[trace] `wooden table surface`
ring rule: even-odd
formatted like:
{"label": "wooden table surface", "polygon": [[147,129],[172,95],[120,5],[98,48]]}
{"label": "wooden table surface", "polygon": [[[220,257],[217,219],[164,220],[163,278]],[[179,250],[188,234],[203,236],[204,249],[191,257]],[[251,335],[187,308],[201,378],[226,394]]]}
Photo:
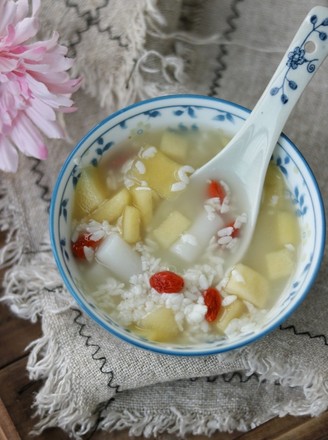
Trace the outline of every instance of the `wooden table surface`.
{"label": "wooden table surface", "polygon": [[[27,321],[17,318],[11,313],[6,305],[0,304],[0,440],[7,440],[28,439],[30,431],[34,424],[32,404],[34,395],[41,386],[41,382],[30,382],[26,370],[28,353],[24,351],[26,346],[41,335],[41,329],[39,324],[32,324]],[[328,411],[319,417],[314,418],[308,417],[295,417],[289,416],[282,418],[276,418],[247,433],[236,432],[232,433],[218,433],[212,436],[212,440],[328,440]],[[96,432],[88,435],[83,439],[102,440],[109,438],[116,440],[125,440],[129,439],[127,431],[110,433]],[[49,429],[39,436],[33,438],[37,440],[68,440],[69,436],[59,429]],[[177,440],[175,435],[162,434],[157,438],[161,440]],[[186,440],[204,440],[209,438],[205,436],[194,436],[188,435]],[[4,235],[0,233],[0,245],[3,244]],[[3,272],[0,272],[0,280],[3,276]]]}

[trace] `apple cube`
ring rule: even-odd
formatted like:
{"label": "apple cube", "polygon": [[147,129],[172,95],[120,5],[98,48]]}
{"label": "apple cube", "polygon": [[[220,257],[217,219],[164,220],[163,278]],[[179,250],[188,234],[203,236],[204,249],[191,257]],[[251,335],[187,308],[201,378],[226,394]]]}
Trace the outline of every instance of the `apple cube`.
{"label": "apple cube", "polygon": [[297,219],[295,215],[289,212],[283,211],[279,211],[276,217],[276,230],[278,245],[282,246],[286,244],[290,244],[295,245],[299,242],[299,233]]}
{"label": "apple cube", "polygon": [[157,192],[153,190],[151,190],[152,197],[153,201],[153,205],[156,206],[158,205],[161,200],[161,199]]}
{"label": "apple cube", "polygon": [[122,229],[122,233],[124,240],[128,243],[133,244],[140,240],[140,225],[141,221],[140,214],[139,210],[133,206],[126,206],[123,213]]}
{"label": "apple cube", "polygon": [[164,248],[168,248],[179,238],[182,233],[188,229],[191,223],[190,220],[178,211],[174,211],[169,214],[169,216],[153,231],[153,235],[157,242]]}
{"label": "apple cube", "polygon": [[106,187],[105,183],[102,182],[99,175],[98,169],[90,166],[82,169],[81,174],[77,182],[75,190],[74,200],[73,217],[77,219],[81,219],[82,218],[91,212],[105,200],[108,196],[108,190]]}
{"label": "apple cube", "polygon": [[171,190],[172,184],[179,182],[178,172],[181,167],[181,165],[169,158],[158,150],[156,150],[155,154],[149,157],[145,157],[141,158],[135,162],[130,172],[131,178],[140,182],[143,181],[147,182],[148,186],[157,192],[160,197],[167,199],[173,197],[176,193]]}
{"label": "apple cube", "polygon": [[260,308],[264,308],[267,302],[269,294],[269,285],[267,279],[262,276],[262,275],[246,265],[239,263],[233,267],[233,268],[230,272],[228,281],[224,289],[228,293],[236,295],[240,298],[249,302]]}
{"label": "apple cube", "polygon": [[218,330],[222,333],[224,333],[226,328],[232,319],[240,318],[241,316],[247,312],[247,308],[243,302],[242,300],[236,299],[235,301],[228,306],[224,307],[222,307],[218,317],[216,321],[215,320],[215,324]]}
{"label": "apple cube", "polygon": [[271,164],[268,168],[266,176],[264,185],[263,198],[263,202],[268,205],[275,206],[279,206],[284,199],[284,182],[283,177],[277,166]]}
{"label": "apple cube", "polygon": [[265,256],[268,279],[275,280],[280,279],[289,276],[292,272],[294,268],[295,262],[293,257],[293,253],[287,249],[283,249],[269,253]]}
{"label": "apple cube", "polygon": [[181,163],[184,163],[186,159],[188,147],[188,141],[186,137],[180,134],[175,133],[170,131],[166,131],[162,136],[160,146],[160,150],[170,158]]}
{"label": "apple cube", "polygon": [[144,227],[148,226],[152,220],[153,214],[153,192],[151,189],[144,187],[136,187],[131,190],[132,202],[136,208],[140,211],[141,220]]}
{"label": "apple cube", "polygon": [[215,133],[215,134],[217,138],[217,144],[220,149],[224,148],[229,142],[231,140],[231,136],[228,135],[228,134],[221,132],[217,133]]}
{"label": "apple cube", "polygon": [[161,307],[147,314],[142,320],[140,324],[141,335],[142,334],[147,337],[151,340],[158,341],[171,341],[175,339],[179,333],[179,329],[175,320],[173,310]]}
{"label": "apple cube", "polygon": [[121,190],[111,198],[106,200],[94,211],[90,214],[88,218],[95,220],[99,222],[106,220],[110,223],[115,222],[122,214],[125,207],[129,204],[131,200],[131,196],[129,192],[126,188],[124,188]]}

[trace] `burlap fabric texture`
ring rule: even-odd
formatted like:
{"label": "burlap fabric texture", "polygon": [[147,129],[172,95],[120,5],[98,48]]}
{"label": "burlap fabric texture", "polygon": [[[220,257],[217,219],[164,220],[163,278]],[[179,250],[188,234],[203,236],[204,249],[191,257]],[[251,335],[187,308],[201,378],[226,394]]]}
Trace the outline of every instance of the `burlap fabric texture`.
{"label": "burlap fabric texture", "polygon": [[[1,263],[9,267],[5,280],[6,300],[13,312],[25,319],[42,321],[43,336],[32,344],[27,368],[31,379],[44,379],[44,385],[36,396],[36,408],[39,418],[36,431],[57,425],[77,438],[92,429],[108,430],[129,428],[131,434],[147,436],[165,431],[179,435],[213,433],[217,430],[246,430],[278,415],[320,414],[328,406],[328,325],[326,314],[328,306],[326,256],[317,280],[303,304],[280,328],[256,343],[228,354],[192,359],[156,355],[133,347],[118,340],[96,325],[80,311],[64,288],[52,258],[48,235],[48,206],[57,173],[75,142],[91,127],[111,111],[139,99],[172,92],[189,91],[227,99],[252,108],[305,15],[314,4],[328,5],[327,0],[204,0],[157,1],[153,0],[57,1],[43,0],[41,17],[43,36],[55,28],[76,59],[75,72],[85,76],[84,90],[75,95],[79,111],[65,118],[71,140],[67,142],[49,142],[50,156],[46,163],[22,157],[17,175],[1,175],[1,228],[8,231],[8,244],[2,249]],[[326,62],[308,87],[288,123],[285,132],[299,147],[316,175],[325,201],[328,195],[327,129],[326,118],[327,111],[328,71]]]}

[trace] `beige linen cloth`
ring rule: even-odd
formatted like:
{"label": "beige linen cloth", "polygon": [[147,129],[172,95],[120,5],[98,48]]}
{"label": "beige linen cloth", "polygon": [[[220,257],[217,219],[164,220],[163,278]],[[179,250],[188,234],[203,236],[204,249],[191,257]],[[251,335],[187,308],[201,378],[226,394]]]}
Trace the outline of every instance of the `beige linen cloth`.
{"label": "beige linen cloth", "polygon": [[[44,379],[44,385],[35,398],[35,408],[39,418],[36,431],[55,426],[60,427],[75,438],[97,429],[114,430],[129,428],[131,434],[149,436],[164,432],[178,434],[211,434],[218,430],[247,430],[276,416],[309,414],[315,416],[328,408],[328,323],[327,256],[324,260],[318,277],[306,300],[290,318],[271,334],[251,345],[228,354],[198,358],[180,358],[153,354],[126,344],[100,328],[81,312],[65,289],[57,271],[49,245],[48,226],[48,206],[57,173],[77,140],[111,111],[139,99],[174,92],[195,92],[227,99],[252,109],[299,25],[311,7],[317,4],[328,6],[328,0],[137,0],[43,0],[41,19],[43,37],[56,29],[76,60],[75,73],[84,75],[84,90],[75,95],[79,111],[66,117],[66,126],[70,142],[49,142],[50,156],[46,163],[22,157],[17,175],[1,175],[1,228],[8,231],[8,241],[1,253],[1,264],[9,267],[5,280],[5,300],[13,312],[25,319],[42,321],[43,336],[31,345],[27,369],[31,379]],[[305,92],[285,129],[285,133],[297,144],[314,171],[325,200],[328,196],[327,122],[328,65],[326,61]]]}

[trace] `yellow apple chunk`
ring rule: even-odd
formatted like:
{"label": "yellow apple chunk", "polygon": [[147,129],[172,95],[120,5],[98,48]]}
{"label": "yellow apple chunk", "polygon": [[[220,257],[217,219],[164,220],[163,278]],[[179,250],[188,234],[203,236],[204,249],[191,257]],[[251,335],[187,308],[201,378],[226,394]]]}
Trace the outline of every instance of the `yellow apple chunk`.
{"label": "yellow apple chunk", "polygon": [[217,140],[217,144],[220,149],[224,148],[229,142],[231,140],[231,136],[228,135],[224,133],[220,132],[218,133],[216,133]]}
{"label": "yellow apple chunk", "polygon": [[181,167],[182,166],[159,151],[156,151],[154,155],[150,157],[139,158],[134,164],[130,172],[132,179],[141,182],[143,181],[147,183],[149,187],[157,192],[159,196],[166,199],[170,198],[177,193],[172,192],[171,188],[173,184],[179,181],[178,172]]}
{"label": "yellow apple chunk", "polygon": [[80,219],[87,215],[91,212],[105,200],[108,196],[108,191],[105,184],[101,180],[98,173],[98,169],[92,166],[82,169],[81,174],[77,182],[75,190],[74,200],[73,217],[77,219]]}
{"label": "yellow apple chunk", "polygon": [[263,198],[263,203],[264,203],[270,206],[279,206],[284,199],[284,182],[283,177],[278,168],[274,165],[269,165],[266,176],[264,185]]}
{"label": "yellow apple chunk", "polygon": [[140,227],[141,219],[139,210],[133,206],[126,206],[123,213],[122,228],[122,235],[124,240],[128,243],[133,244],[140,240]]}
{"label": "yellow apple chunk", "polygon": [[142,224],[145,227],[149,225],[152,219],[153,215],[153,192],[151,189],[143,187],[136,187],[131,190],[132,198],[132,202],[135,207],[140,211],[140,213]]}
{"label": "yellow apple chunk", "polygon": [[92,219],[101,222],[105,220],[111,223],[115,222],[122,214],[125,207],[129,204],[131,200],[131,196],[129,192],[126,188],[124,188],[121,190],[111,198],[106,200],[94,211],[89,215],[88,219]]}
{"label": "yellow apple chunk", "polygon": [[287,249],[280,249],[282,250],[275,251],[267,254],[265,258],[266,262],[267,272],[269,280],[275,280],[287,277],[291,274],[294,268],[295,262],[293,257],[293,253]]}
{"label": "yellow apple chunk", "polygon": [[169,214],[169,216],[153,231],[153,235],[157,242],[164,248],[168,248],[180,237],[182,233],[188,229],[191,223],[190,220],[178,211],[174,211]]}
{"label": "yellow apple chunk", "polygon": [[147,337],[148,339],[161,342],[168,341],[172,341],[176,338],[180,331],[178,327],[172,310],[167,308],[161,307],[147,314],[143,319],[140,324],[140,333]]}
{"label": "yellow apple chunk", "polygon": [[264,308],[268,299],[269,293],[269,285],[267,279],[262,276],[262,275],[246,265],[240,263],[234,266],[229,275],[229,279],[224,289],[228,293],[236,295],[240,298],[249,302],[260,308]]}
{"label": "yellow apple chunk", "polygon": [[182,135],[177,134],[169,131],[165,131],[161,139],[160,150],[170,158],[181,163],[184,163],[186,159],[188,147],[188,140]]}
{"label": "yellow apple chunk", "polygon": [[215,323],[216,326],[218,330],[222,333],[224,333],[226,328],[232,319],[240,318],[241,316],[247,312],[247,308],[243,302],[242,300],[236,299],[233,303],[228,306],[224,307],[222,307],[218,317]]}
{"label": "yellow apple chunk", "polygon": [[286,244],[290,244],[294,245],[298,244],[299,240],[299,233],[298,228],[297,219],[295,215],[289,212],[284,211],[280,211],[277,215],[276,220],[276,232],[278,245],[282,246]]}

